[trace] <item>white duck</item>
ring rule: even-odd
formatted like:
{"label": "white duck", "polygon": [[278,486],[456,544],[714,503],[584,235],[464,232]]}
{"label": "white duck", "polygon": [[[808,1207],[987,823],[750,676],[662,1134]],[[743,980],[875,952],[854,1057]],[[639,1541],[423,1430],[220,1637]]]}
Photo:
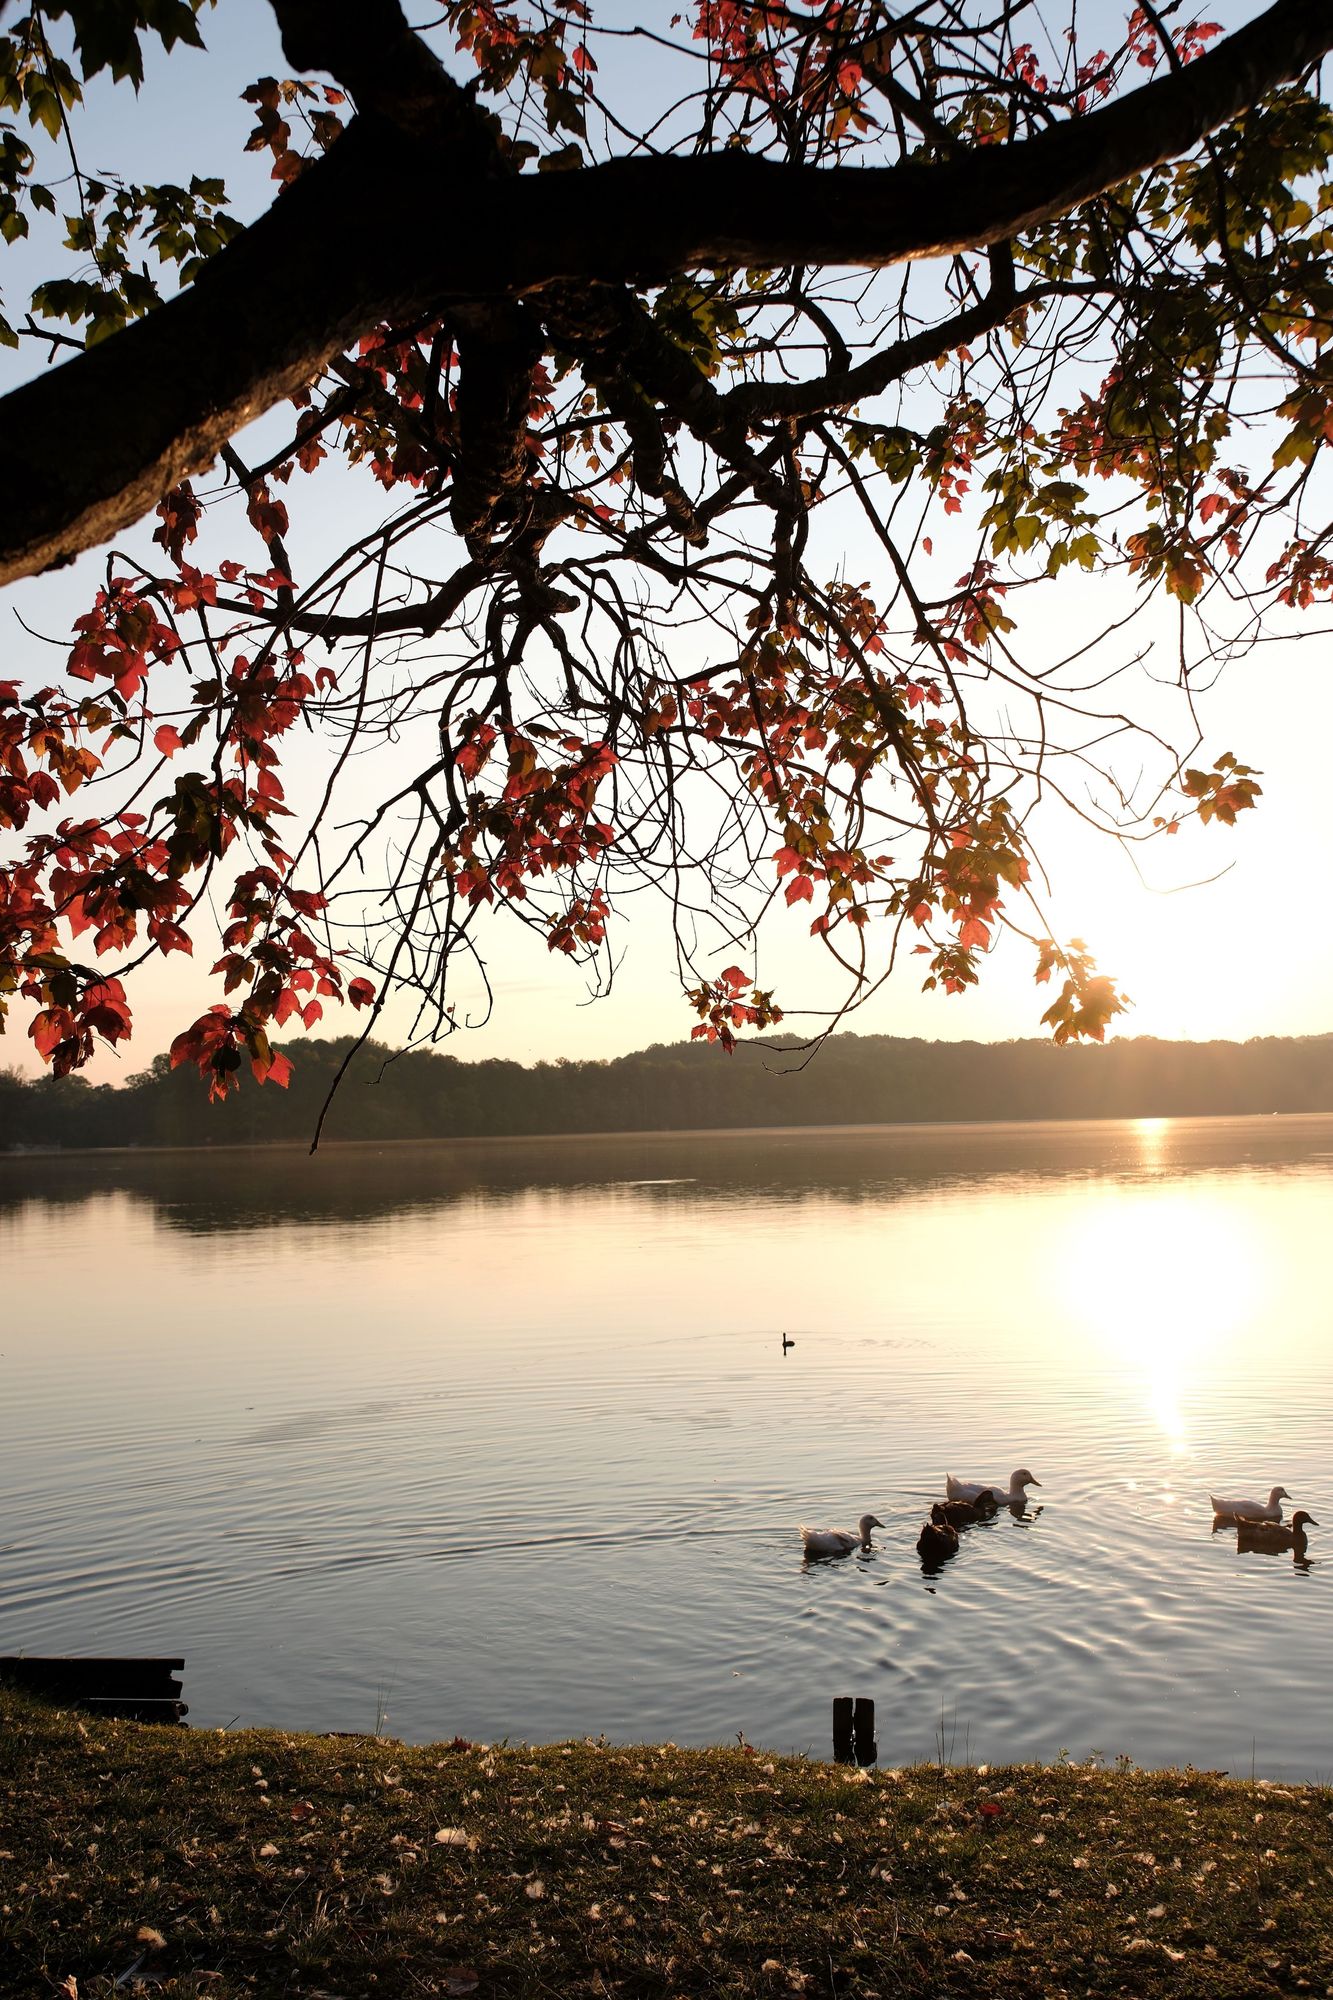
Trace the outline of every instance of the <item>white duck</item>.
{"label": "white duck", "polygon": [[885,1525],[873,1513],[861,1516],[857,1531],[816,1528],[801,1526],[799,1530],[807,1557],[815,1557],[844,1555],[856,1548],[868,1549],[871,1545],[871,1529]]}
{"label": "white duck", "polygon": [[1280,1522],[1282,1517],[1281,1500],[1291,1498],[1286,1489],[1276,1485],[1270,1492],[1267,1502],[1248,1498],[1229,1498],[1210,1495],[1210,1501],[1216,1518],[1226,1521]]}
{"label": "white duck", "polygon": [[995,1495],[997,1502],[1021,1508],[1026,1504],[1026,1486],[1040,1486],[1041,1482],[1025,1468],[1014,1470],[1007,1488],[999,1482],[984,1483],[959,1479],[952,1474],[945,1475],[947,1499],[975,1501],[988,1492]]}

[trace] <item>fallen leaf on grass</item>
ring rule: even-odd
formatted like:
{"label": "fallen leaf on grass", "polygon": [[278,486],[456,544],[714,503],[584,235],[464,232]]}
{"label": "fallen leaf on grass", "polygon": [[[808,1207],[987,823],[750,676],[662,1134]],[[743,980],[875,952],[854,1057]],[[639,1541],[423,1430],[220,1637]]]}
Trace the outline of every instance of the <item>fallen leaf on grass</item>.
{"label": "fallen leaf on grass", "polygon": [[443,1846],[468,1848],[471,1840],[465,1830],[457,1827],[446,1827],[436,1830],[434,1837],[435,1843]]}
{"label": "fallen leaf on grass", "polygon": [[444,1973],[443,1982],[445,1994],[452,1996],[462,1996],[472,1994],[479,1986],[479,1976],[470,1966],[458,1966]]}
{"label": "fallen leaf on grass", "polygon": [[152,1949],[161,1949],[165,1947],[166,1940],[161,1932],[149,1926],[141,1926],[136,1933],[136,1940],[145,1944]]}

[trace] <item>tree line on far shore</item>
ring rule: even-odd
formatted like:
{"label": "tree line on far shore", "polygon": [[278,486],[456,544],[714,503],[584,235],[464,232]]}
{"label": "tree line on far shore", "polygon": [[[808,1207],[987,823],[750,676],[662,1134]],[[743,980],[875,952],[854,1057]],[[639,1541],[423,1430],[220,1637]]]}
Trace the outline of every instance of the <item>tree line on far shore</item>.
{"label": "tree line on far shore", "polygon": [[[845,1034],[828,1043],[806,1067],[778,1041],[742,1045],[730,1059],[701,1044],[659,1045],[612,1060],[538,1062],[468,1061],[431,1049],[398,1055],[372,1042],[355,1057],[331,1108],[324,1136],[335,1140],[452,1138],[578,1132],[1203,1115],[1333,1111],[1333,1036],[1194,1043],[1134,1037],[1101,1046],[1055,1047],[1046,1041],[952,1042]],[[0,1150],[308,1142],[331,1081],[352,1044],[348,1037],[290,1045],[295,1069],[289,1090],[248,1088],[222,1105],[207,1103],[190,1077],[161,1058],[121,1086],[92,1085],[81,1078],[28,1080],[0,1071]]]}

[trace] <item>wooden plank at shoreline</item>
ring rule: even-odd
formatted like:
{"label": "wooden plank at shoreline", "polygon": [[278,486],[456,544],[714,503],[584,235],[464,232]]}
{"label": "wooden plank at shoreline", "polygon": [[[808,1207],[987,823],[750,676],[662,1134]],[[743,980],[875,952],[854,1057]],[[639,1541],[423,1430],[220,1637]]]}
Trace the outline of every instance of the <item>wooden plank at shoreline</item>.
{"label": "wooden plank at shoreline", "polygon": [[0,1655],[0,1676],[18,1685],[51,1691],[75,1688],[87,1693],[109,1696],[124,1694],[165,1699],[178,1697],[182,1690],[181,1682],[173,1677],[184,1669],[184,1658]]}
{"label": "wooden plank at shoreline", "polygon": [[109,1717],[159,1723],[178,1724],[189,1709],[181,1699],[182,1681],[174,1676],[184,1668],[184,1658],[0,1655],[0,1680],[55,1701]]}

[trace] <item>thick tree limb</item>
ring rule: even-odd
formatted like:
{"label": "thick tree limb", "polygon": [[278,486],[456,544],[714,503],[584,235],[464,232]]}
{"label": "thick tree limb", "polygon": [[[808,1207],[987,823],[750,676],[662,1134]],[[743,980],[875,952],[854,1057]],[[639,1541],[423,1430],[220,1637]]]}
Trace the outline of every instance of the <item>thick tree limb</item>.
{"label": "thick tree limb", "polygon": [[[297,71],[325,71],[351,92],[361,113],[382,117],[402,133],[427,142],[440,138],[440,111],[461,111],[467,99],[428,47],[408,25],[398,0],[270,0],[288,60]],[[473,108],[471,114],[481,160],[495,154],[494,139],[484,115]]]}
{"label": "thick tree limb", "polygon": [[452,522],[474,560],[484,561],[498,524],[504,498],[522,487],[530,464],[527,440],[533,369],[544,348],[539,323],[518,303],[502,302],[496,305],[461,307],[449,316],[459,356],[458,427],[459,452],[451,503]]}
{"label": "thick tree limb", "polygon": [[[388,118],[383,76],[368,93],[375,106],[247,233],[214,259],[180,298],[0,402],[0,582],[54,565],[106,540],[151,509],[171,484],[208,463],[234,431],[314,376],[339,347],[385,317],[402,324],[457,303],[514,298],[560,280],[656,282],[686,268],[797,263],[880,266],[987,245],[1060,213],[1188,149],[1333,49],[1333,7],[1328,0],[1281,0],[1199,60],[1091,113],[1014,145],[881,169],[796,167],[737,154],[620,161],[570,174],[496,178],[479,169],[475,115],[469,102],[452,131],[449,94],[418,64],[421,89],[401,127]],[[440,129],[422,144],[424,101],[439,105]],[[417,62],[395,41],[396,60]]]}

